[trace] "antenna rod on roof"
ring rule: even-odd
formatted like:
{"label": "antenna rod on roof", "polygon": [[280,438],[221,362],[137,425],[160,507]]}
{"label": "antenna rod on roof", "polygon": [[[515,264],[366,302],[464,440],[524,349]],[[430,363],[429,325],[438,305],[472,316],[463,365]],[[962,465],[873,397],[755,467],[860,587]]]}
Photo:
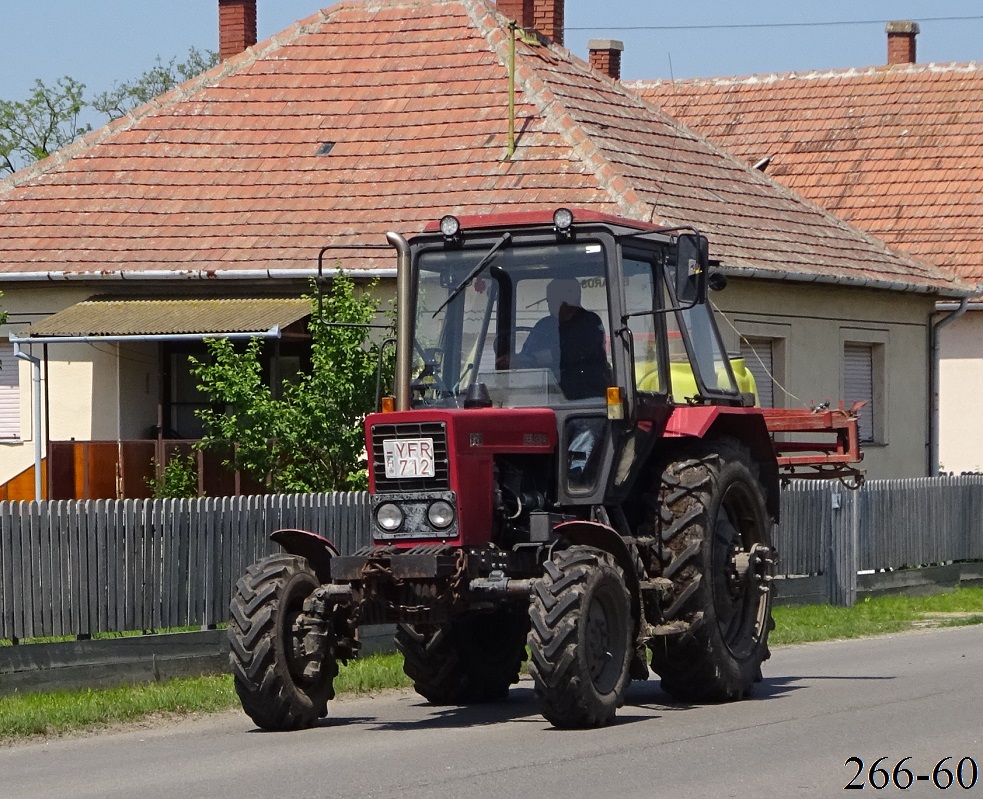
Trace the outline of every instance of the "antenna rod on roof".
{"label": "antenna rod on roof", "polygon": [[507,160],[511,159],[515,151],[515,81],[516,59],[516,41],[517,23],[513,19],[509,24],[510,40],[508,83],[508,126]]}

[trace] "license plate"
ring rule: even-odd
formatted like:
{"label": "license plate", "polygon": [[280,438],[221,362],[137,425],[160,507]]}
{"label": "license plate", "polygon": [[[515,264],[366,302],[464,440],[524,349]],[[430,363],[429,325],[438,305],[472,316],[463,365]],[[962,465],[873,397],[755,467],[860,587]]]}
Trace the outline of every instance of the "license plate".
{"label": "license plate", "polygon": [[430,437],[421,439],[408,439],[384,440],[383,445],[386,477],[391,479],[396,478],[427,478],[434,477],[434,442]]}

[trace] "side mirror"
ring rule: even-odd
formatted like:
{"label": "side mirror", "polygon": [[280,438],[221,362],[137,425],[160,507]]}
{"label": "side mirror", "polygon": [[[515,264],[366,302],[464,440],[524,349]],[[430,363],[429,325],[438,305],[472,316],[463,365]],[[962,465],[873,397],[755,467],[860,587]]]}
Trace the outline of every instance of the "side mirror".
{"label": "side mirror", "polygon": [[681,305],[686,306],[705,303],[707,295],[708,267],[708,238],[698,234],[680,234],[676,243],[676,262],[675,279],[676,301]]}

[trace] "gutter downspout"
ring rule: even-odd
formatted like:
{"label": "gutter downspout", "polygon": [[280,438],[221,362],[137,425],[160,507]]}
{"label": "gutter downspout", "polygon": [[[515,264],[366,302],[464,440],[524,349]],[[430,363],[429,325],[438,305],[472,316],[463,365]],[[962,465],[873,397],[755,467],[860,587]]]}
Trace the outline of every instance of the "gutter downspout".
{"label": "gutter downspout", "polygon": [[42,447],[41,384],[41,359],[23,351],[15,337],[11,336],[15,357],[30,362],[32,366],[33,398],[33,409],[32,430],[35,446],[34,470],[35,496],[35,501],[42,501],[42,482],[41,478],[42,462]]}
{"label": "gutter downspout", "polygon": [[966,313],[970,297],[964,297],[954,311],[933,324],[931,328],[930,349],[929,410],[929,474],[934,477],[939,475],[940,469],[939,459],[940,451],[939,435],[940,431],[939,415],[940,395],[940,346],[941,330],[961,316]]}

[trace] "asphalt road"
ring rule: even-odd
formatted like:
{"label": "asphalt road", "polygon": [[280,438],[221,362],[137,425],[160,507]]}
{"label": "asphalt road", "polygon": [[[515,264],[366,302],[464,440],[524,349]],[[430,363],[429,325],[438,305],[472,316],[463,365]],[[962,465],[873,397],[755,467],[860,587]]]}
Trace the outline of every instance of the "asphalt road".
{"label": "asphalt road", "polygon": [[[537,713],[529,682],[523,681],[504,704],[472,708],[431,708],[412,692],[331,703],[332,716],[316,729],[287,734],[261,733],[239,712],[155,727],[0,749],[0,796],[12,799],[156,798],[329,797],[604,797],[826,797],[840,795],[859,769],[849,758],[864,762],[857,784],[869,781],[869,769],[880,756],[889,775],[903,758],[914,779],[904,796],[983,796],[983,626],[918,632],[883,638],[776,649],[754,699],[724,706],[685,706],[671,703],[655,681],[634,684],[615,725],[594,731],[553,731]],[[960,759],[973,757],[980,771],[975,788],[938,788],[930,779],[937,762],[950,755],[943,767],[955,772]],[[868,784],[863,795],[900,795],[896,786],[877,791]],[[963,759],[962,782],[971,782],[971,763]]]}

